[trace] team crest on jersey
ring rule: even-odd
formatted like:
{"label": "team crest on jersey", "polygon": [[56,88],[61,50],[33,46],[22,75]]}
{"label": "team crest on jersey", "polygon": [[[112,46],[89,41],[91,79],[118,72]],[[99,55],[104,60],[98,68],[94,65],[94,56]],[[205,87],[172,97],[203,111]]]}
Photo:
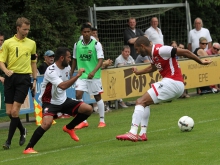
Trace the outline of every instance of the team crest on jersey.
{"label": "team crest on jersey", "polygon": [[48,109],[50,108],[45,108],[44,111],[44,113],[48,113]]}
{"label": "team crest on jersey", "polygon": [[158,61],[159,60],[157,56],[156,58],[155,56],[154,61]]}
{"label": "team crest on jersey", "polygon": [[88,55],[91,55],[92,54],[92,50],[88,50]]}

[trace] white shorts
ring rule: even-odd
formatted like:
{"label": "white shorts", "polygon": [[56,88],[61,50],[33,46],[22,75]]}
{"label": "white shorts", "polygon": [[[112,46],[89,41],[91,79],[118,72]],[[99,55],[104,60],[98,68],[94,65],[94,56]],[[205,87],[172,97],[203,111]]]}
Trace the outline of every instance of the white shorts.
{"label": "white shorts", "polygon": [[78,79],[76,82],[75,86],[75,90],[83,91],[89,93],[91,95],[97,95],[101,93],[103,93],[103,91],[101,79]]}
{"label": "white shorts", "polygon": [[184,86],[183,82],[174,80],[169,78],[163,78],[162,80],[151,85],[151,88],[147,91],[151,97],[155,104],[156,103],[162,102],[164,101],[168,101],[173,99],[178,98],[183,94],[184,90]]}

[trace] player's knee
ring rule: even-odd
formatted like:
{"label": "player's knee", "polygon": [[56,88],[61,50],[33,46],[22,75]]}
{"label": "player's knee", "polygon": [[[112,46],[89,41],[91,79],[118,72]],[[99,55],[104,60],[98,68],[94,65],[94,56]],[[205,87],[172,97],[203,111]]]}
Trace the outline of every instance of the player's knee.
{"label": "player's knee", "polygon": [[11,114],[12,117],[18,117],[19,113],[17,110],[13,109],[12,109],[10,114]]}
{"label": "player's knee", "polygon": [[82,104],[81,104],[78,110],[79,113],[87,114],[88,115],[92,114],[93,110],[92,106],[88,104],[84,103]]}
{"label": "player's knee", "polygon": [[48,117],[46,115],[43,119],[41,126],[44,130],[48,130],[51,126],[53,121],[53,117],[52,116]]}
{"label": "player's knee", "polygon": [[136,105],[142,105],[143,107],[144,103],[143,100],[140,98],[139,97],[136,101]]}

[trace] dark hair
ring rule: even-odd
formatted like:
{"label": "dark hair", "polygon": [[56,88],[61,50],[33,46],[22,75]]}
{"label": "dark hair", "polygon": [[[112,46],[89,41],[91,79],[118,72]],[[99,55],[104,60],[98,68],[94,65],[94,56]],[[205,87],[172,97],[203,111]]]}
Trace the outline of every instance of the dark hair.
{"label": "dark hair", "polygon": [[0,31],[0,36],[4,36],[4,33]]}
{"label": "dark hair", "polygon": [[92,31],[98,31],[96,27],[95,29],[93,26]]}
{"label": "dark hair", "polygon": [[141,44],[145,45],[146,46],[150,46],[151,44],[148,38],[144,36],[140,36],[140,38],[139,36],[135,42],[136,47],[137,46],[141,46]]}
{"label": "dark hair", "polygon": [[92,30],[92,27],[88,24],[84,23],[83,25],[82,23],[81,30],[82,31],[86,28],[90,28],[88,29]]}
{"label": "dark hair", "polygon": [[55,56],[54,61],[58,61],[61,56],[64,56],[65,57],[67,52],[71,52],[70,51],[68,48],[64,47],[58,47],[55,53]]}

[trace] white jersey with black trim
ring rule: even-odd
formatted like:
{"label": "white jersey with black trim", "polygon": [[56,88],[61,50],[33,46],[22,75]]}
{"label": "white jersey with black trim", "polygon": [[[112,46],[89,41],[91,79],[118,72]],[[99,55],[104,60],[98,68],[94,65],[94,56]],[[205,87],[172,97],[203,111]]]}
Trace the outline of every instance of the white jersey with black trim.
{"label": "white jersey with black trim", "polygon": [[43,81],[41,85],[41,92],[38,99],[43,103],[45,102],[57,105],[64,103],[67,97],[66,92],[66,90],[63,90],[57,86],[64,81],[67,81],[69,78],[69,73],[71,69],[70,66],[66,67],[63,69],[58,68],[56,64],[54,63],[48,67],[44,75],[44,77]]}

